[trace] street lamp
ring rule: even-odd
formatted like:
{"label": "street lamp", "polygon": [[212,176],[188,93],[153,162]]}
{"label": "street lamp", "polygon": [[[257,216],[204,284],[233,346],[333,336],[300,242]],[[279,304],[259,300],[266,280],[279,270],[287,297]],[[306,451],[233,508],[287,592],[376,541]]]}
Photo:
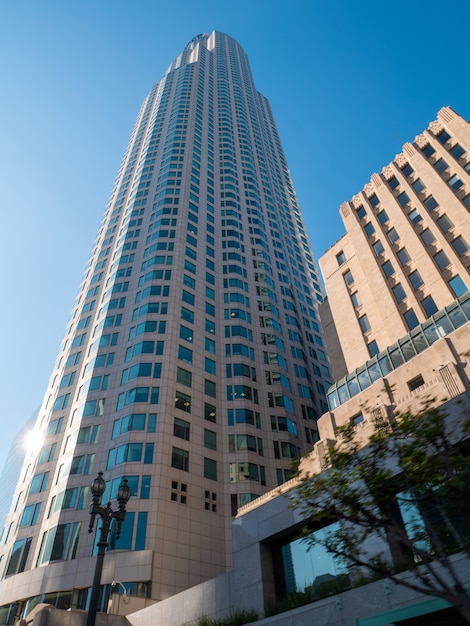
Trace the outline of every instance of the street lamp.
{"label": "street lamp", "polygon": [[97,477],[92,482],[90,488],[92,496],[92,503],[90,506],[90,518],[89,533],[93,532],[96,515],[100,515],[102,521],[100,531],[99,541],[97,542],[98,552],[93,581],[86,626],[95,626],[95,622],[98,604],[102,570],[105,551],[108,545],[108,537],[110,530],[111,520],[116,519],[116,539],[120,537],[121,525],[125,518],[126,510],[126,505],[129,500],[131,494],[127,479],[122,480],[117,492],[118,510],[113,512],[110,501],[105,507],[101,506],[101,500],[106,488],[106,483],[102,476],[104,472],[99,472]]}

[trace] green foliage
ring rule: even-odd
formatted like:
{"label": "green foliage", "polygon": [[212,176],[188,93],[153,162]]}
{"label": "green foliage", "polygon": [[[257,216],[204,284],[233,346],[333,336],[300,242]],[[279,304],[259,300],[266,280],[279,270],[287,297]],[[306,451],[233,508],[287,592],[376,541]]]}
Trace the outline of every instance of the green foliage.
{"label": "green foliage", "polygon": [[256,611],[252,610],[248,611],[244,610],[242,611],[238,611],[225,618],[217,619],[213,619],[203,616],[198,619],[197,626],[243,626],[259,619]]}
{"label": "green foliage", "polygon": [[[449,555],[458,551],[470,555],[470,446],[468,441],[469,421],[467,417],[451,421],[444,412],[434,407],[430,398],[418,414],[404,413],[391,420],[380,418],[366,446],[358,441],[353,424],[338,428],[337,439],[328,450],[327,469],[316,476],[304,476],[300,487],[292,499],[292,505],[302,512],[308,523],[304,535],[309,546],[318,541],[332,554],[347,560],[357,570],[389,578],[424,594],[444,598],[463,614],[467,611],[470,619],[470,601],[465,593]],[[327,526],[333,519],[340,522],[321,538],[309,532],[309,528]],[[412,570],[416,577],[405,582],[395,572]],[[370,553],[370,543],[374,543],[374,554]],[[442,569],[447,570],[447,576],[442,576]]]}

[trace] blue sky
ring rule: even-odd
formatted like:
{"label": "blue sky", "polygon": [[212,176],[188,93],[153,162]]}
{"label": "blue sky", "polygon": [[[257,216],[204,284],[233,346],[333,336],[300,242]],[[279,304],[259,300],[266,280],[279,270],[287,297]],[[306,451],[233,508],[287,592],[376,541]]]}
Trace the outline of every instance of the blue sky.
{"label": "blue sky", "polygon": [[401,150],[401,143],[411,140],[434,119],[440,107],[450,105],[468,120],[470,116],[468,49],[469,1],[399,0],[388,4],[373,0],[216,0],[165,2],[155,0],[1,0],[0,9],[0,187],[3,305],[0,309],[1,464],[13,435],[40,404],[82,275],[142,99],[193,35],[218,29],[229,34],[243,46],[249,56],[256,86],[271,102],[316,258],[343,234],[338,207],[356,193]]}

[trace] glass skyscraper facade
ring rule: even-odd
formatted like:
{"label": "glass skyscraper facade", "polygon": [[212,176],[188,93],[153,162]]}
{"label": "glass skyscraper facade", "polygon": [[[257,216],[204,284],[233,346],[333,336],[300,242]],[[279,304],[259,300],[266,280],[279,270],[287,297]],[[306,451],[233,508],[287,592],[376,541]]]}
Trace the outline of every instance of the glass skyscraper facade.
{"label": "glass skyscraper facade", "polygon": [[70,318],[38,419],[37,434],[41,449],[26,460],[1,539],[0,594],[4,623],[13,610],[25,614],[35,603],[46,600],[62,608],[85,608],[93,573],[95,536],[87,534],[90,481],[102,470],[108,486],[103,501],[114,500],[122,476],[128,479],[132,495],[119,541],[112,531],[102,579],[104,587],[103,604],[111,581],[120,581],[135,595],[159,600],[227,571],[231,562],[231,522],[238,508],[289,479],[295,470],[295,462],[317,439],[316,419],[327,410],[324,391],[332,383],[317,309],[323,297],[316,266],[269,102],[255,88],[247,57],[238,43],[223,33],[195,36],[151,91],[142,105],[100,228]]}

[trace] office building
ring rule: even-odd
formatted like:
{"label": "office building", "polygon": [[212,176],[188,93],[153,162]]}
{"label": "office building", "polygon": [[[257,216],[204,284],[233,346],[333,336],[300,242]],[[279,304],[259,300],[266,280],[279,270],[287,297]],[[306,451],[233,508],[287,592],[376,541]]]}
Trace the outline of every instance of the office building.
{"label": "office building", "polygon": [[33,605],[45,600],[61,608],[86,608],[93,572],[95,535],[87,535],[90,482],[102,470],[108,486],[103,501],[114,501],[121,478],[127,477],[132,493],[120,540],[112,532],[104,569],[101,608],[105,608],[111,581],[119,581],[136,597],[158,601],[227,571],[231,564],[231,521],[239,507],[288,480],[294,471],[292,463],[318,439],[316,420],[327,408],[325,392],[331,381],[318,312],[323,297],[317,270],[269,102],[255,89],[246,54],[234,40],[220,32],[196,36],[170,66],[142,105],[69,320],[37,422],[39,452],[27,458],[16,493],[14,511],[8,516],[2,538],[0,603],[4,614],[27,614]]}
{"label": "office building", "polygon": [[328,300],[322,312],[330,357],[333,364],[335,381],[354,370],[437,313],[470,288],[470,124],[448,106],[439,111],[437,119],[411,143],[404,144],[402,152],[378,174],[374,174],[368,184],[352,200],[341,205],[340,211],[347,233],[328,250],[319,262],[323,273]]}

